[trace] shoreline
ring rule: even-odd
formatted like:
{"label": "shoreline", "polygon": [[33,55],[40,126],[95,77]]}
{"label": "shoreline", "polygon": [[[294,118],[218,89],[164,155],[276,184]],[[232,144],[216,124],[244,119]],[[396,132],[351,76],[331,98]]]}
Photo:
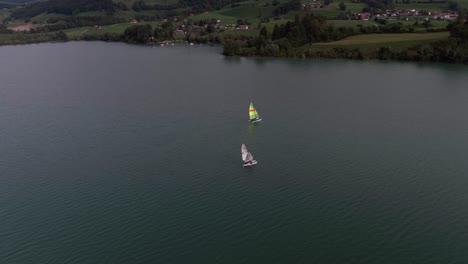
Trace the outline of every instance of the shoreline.
{"label": "shoreline", "polygon": [[[361,61],[387,61],[432,64],[463,65],[468,65],[468,62],[433,61],[429,60],[419,59],[412,57],[398,57],[399,54],[407,51],[405,50],[394,52],[395,55],[388,57],[381,57],[374,55],[385,49],[386,52],[392,51],[392,47],[382,45],[381,47],[367,48],[366,55],[363,52],[364,47],[344,47],[321,45],[315,45],[312,49],[303,51],[299,49],[294,52],[285,56],[263,56],[255,53],[225,54],[223,51],[221,54],[226,57],[239,58],[255,58],[288,59],[313,60],[315,59],[338,60]],[[50,43],[82,42],[91,42],[95,41],[117,43],[122,43],[132,45],[137,45],[159,47],[176,46],[183,45],[192,46],[191,44],[197,46],[201,44],[210,46],[225,47],[220,43],[214,43],[194,42],[190,44],[189,42],[180,40],[141,43],[134,43],[120,40],[84,39],[59,39],[55,40],[43,39],[35,39],[33,38],[22,41],[22,39],[16,39],[10,42],[4,41],[0,38],[0,48],[4,46],[12,46],[33,44]],[[369,55],[369,50],[373,50],[374,54]],[[29,34],[10,34],[13,35],[20,35],[24,36]],[[55,33],[37,33],[40,34],[56,34]]]}

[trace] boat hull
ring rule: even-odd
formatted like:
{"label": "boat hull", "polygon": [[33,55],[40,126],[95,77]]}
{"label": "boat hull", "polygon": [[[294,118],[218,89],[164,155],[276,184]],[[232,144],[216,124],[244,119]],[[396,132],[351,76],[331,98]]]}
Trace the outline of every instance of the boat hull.
{"label": "boat hull", "polygon": [[245,163],[244,162],[243,167],[251,167],[257,164],[258,162],[256,160],[252,160],[252,161],[248,163]]}
{"label": "boat hull", "polygon": [[262,121],[262,119],[261,118],[257,118],[259,119],[249,120],[249,122],[254,123]]}

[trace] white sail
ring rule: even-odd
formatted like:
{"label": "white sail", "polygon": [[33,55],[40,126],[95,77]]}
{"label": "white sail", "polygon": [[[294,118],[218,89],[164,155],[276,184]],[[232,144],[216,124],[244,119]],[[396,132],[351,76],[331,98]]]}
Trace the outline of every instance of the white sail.
{"label": "white sail", "polygon": [[241,148],[242,160],[245,162],[249,160],[250,160],[249,157],[250,155],[248,154],[250,154],[247,149],[245,145],[246,144],[242,144]]}
{"label": "white sail", "polygon": [[257,164],[258,162],[255,160],[254,159],[253,155],[250,153],[245,145],[246,144],[242,144],[241,149],[242,159],[244,162],[244,167],[252,167],[252,166]]}

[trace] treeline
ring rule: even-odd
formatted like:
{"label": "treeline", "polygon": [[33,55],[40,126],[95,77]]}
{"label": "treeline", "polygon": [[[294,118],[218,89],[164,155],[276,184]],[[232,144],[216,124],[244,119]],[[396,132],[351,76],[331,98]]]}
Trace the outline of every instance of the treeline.
{"label": "treeline", "polygon": [[131,26],[125,30],[123,34],[113,33],[95,34],[91,33],[87,34],[85,33],[82,38],[84,40],[91,40],[114,41],[119,41],[136,44],[141,44],[154,43],[167,40],[174,40],[174,29],[171,23],[163,23],[162,25],[154,28],[150,24],[140,25],[135,25]]}
{"label": "treeline", "polygon": [[14,9],[10,16],[11,18],[16,19],[27,19],[43,13],[54,13],[68,15],[77,14],[81,12],[96,11],[104,11],[109,14],[112,14],[116,9],[117,4],[114,4],[112,0],[48,0],[48,1],[29,4],[23,8]]}
{"label": "treeline", "polygon": [[371,11],[376,9],[379,10],[383,10],[394,7],[393,6],[393,0],[363,0],[360,2],[367,4],[367,5],[370,10]]}
{"label": "treeline", "polygon": [[288,0],[288,1],[283,3],[275,2],[274,3],[278,6],[274,9],[273,14],[275,16],[277,16],[286,14],[291,11],[294,11],[301,10],[302,6],[302,4],[301,0]]}
{"label": "treeline", "polygon": [[59,32],[41,33],[23,33],[5,34],[0,40],[0,45],[26,44],[32,43],[49,42],[67,41],[68,39],[67,35],[64,32],[60,31]]}
{"label": "treeline", "polygon": [[301,18],[297,15],[294,21],[290,21],[284,24],[276,25],[270,34],[264,26],[261,30],[259,36],[246,39],[233,38],[225,40],[224,51],[225,55],[237,55],[274,56],[285,57],[297,55],[297,50],[306,45],[319,42],[326,42],[339,40],[352,35],[378,33],[410,33],[415,31],[414,26],[406,26],[401,23],[394,23],[386,25],[373,26],[345,27],[336,27],[332,24],[327,23],[326,19],[312,14],[308,14]]}
{"label": "treeline", "polygon": [[405,33],[414,31],[411,27],[397,24],[382,25],[378,27],[362,27],[358,28],[344,27],[336,28],[326,23],[324,18],[308,15],[300,19],[275,27],[270,34],[264,26],[257,37],[233,37],[223,39],[223,51],[225,55],[285,57],[308,58],[329,58],[393,60],[439,62],[450,63],[461,63],[468,64],[468,16],[466,11],[461,13],[459,19],[448,26],[450,38],[444,41],[436,41],[407,48],[388,45],[376,48],[356,48],[316,46],[310,44],[318,42],[334,41],[351,35],[371,33]]}
{"label": "treeline", "polygon": [[71,17],[52,18],[48,19],[46,24],[30,31],[35,32],[46,32],[57,31],[71,28],[82,27],[87,27],[99,25],[107,25],[119,23],[123,23],[127,21],[126,19],[110,16],[69,16]]}
{"label": "treeline", "polygon": [[446,41],[437,41],[430,44],[420,45],[404,49],[387,46],[379,47],[371,50],[356,48],[341,48],[337,47],[329,48],[310,48],[303,50],[299,53],[295,54],[295,57],[310,58],[327,58],[334,59],[338,58],[343,59],[367,59],[390,60],[428,62],[451,63],[468,64],[468,49],[466,45],[462,46],[460,44],[456,39],[450,39]]}
{"label": "treeline", "polygon": [[296,17],[294,21],[290,21],[284,24],[275,25],[271,35],[265,27],[262,28],[258,37],[248,39],[244,40],[240,39],[226,39],[224,42],[224,55],[246,55],[283,57],[288,56],[298,48],[304,45],[319,42],[337,40],[350,34],[344,30],[337,30],[333,25],[327,24],[325,18],[309,14],[302,18]]}
{"label": "treeline", "polygon": [[218,10],[225,6],[233,4],[239,2],[241,2],[241,0],[180,0],[180,3],[186,6],[192,7],[192,11],[195,12],[200,12],[212,10]]}
{"label": "treeline", "polygon": [[132,8],[135,11],[140,12],[138,11],[151,10],[170,10],[183,7],[183,4],[179,2],[178,2],[174,4],[168,4],[164,5],[160,4],[148,4],[144,1],[142,0],[140,0],[133,3]]}

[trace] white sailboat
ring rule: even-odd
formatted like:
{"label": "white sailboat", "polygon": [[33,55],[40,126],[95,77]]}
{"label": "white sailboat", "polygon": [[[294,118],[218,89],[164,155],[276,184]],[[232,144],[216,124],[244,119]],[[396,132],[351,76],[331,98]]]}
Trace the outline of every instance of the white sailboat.
{"label": "white sailboat", "polygon": [[253,155],[249,152],[245,144],[242,144],[241,147],[241,151],[242,159],[244,163],[243,166],[246,167],[250,167],[257,164],[258,162],[255,160],[254,159]]}

